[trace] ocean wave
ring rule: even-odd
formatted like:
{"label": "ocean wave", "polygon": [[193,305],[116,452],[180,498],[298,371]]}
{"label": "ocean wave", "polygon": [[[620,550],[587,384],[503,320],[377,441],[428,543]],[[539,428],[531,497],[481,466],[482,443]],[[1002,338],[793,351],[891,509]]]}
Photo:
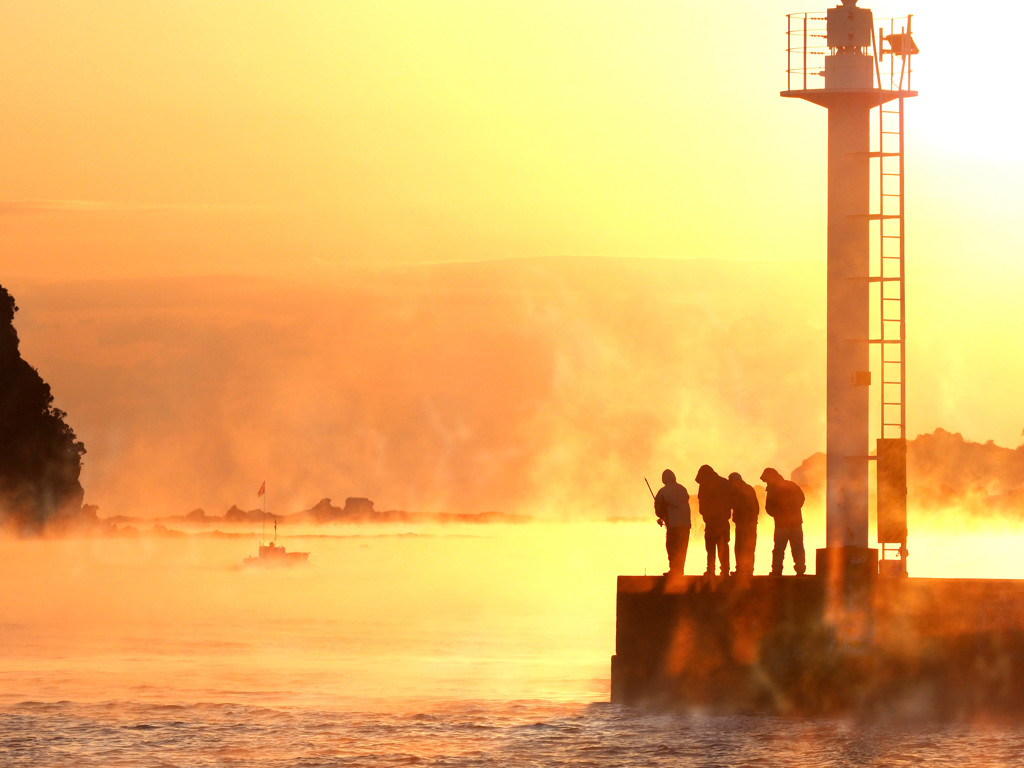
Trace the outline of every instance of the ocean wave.
{"label": "ocean wave", "polygon": [[611,705],[559,704],[543,701],[486,702],[440,701],[429,709],[343,711],[302,707],[279,708],[210,703],[168,705],[119,700],[92,704],[28,701],[0,710],[0,763],[27,768],[60,765],[150,768],[169,765],[276,766],[488,766],[492,768],[538,766],[546,768],[697,765],[710,767],[776,765],[816,768],[839,766],[997,766],[1018,764],[1022,732],[1018,726],[987,727],[924,725],[913,726],[867,725],[831,719],[791,719],[755,715],[709,716],[698,713],[664,713]]}

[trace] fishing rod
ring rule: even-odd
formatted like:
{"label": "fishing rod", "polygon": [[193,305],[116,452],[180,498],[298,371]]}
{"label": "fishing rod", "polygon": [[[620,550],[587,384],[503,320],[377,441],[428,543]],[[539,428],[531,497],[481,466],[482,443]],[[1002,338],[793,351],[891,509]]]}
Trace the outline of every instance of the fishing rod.
{"label": "fishing rod", "polygon": [[[655,503],[656,513],[657,511],[657,498],[654,493],[651,487],[649,482],[645,475],[644,479]],[[658,516],[658,525],[662,526],[666,525],[665,520]]]}

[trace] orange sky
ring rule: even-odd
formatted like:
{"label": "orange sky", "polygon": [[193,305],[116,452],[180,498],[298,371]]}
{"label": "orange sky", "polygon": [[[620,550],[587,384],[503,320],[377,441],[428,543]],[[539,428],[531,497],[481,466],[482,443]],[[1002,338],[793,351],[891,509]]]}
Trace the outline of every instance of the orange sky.
{"label": "orange sky", "polygon": [[[6,117],[0,124],[0,280],[17,298],[24,355],[49,382],[86,446],[86,497],[110,513],[134,492],[117,479],[156,466],[178,486],[196,452],[153,433],[164,423],[207,428],[216,477],[166,496],[167,505],[217,506],[275,471],[285,445],[323,441],[324,400],[333,435],[354,421],[375,437],[307,472],[288,467],[295,503],[360,492],[365,477],[380,506],[458,502],[466,458],[512,465],[498,492],[463,494],[463,504],[497,507],[515,485],[514,470],[581,477],[596,471],[615,487],[641,470],[657,474],[671,455],[738,462],[735,432],[756,436],[766,460],[795,463],[824,444],[820,417],[796,429],[786,400],[800,404],[825,386],[816,339],[824,324],[825,112],[778,96],[784,85],[785,13],[804,9],[783,3],[603,2],[153,2],[9,3],[0,32],[0,70]],[[973,439],[1018,445],[1024,421],[1018,398],[1024,363],[1016,352],[1024,274],[1018,210],[1024,195],[1024,147],[1017,137],[1015,64],[1009,49],[970,29],[1018,28],[1024,10],[998,2],[975,3],[968,18],[949,1],[919,7],[876,1],[876,17],[914,12],[919,47],[915,85],[923,95],[907,104],[909,435],[943,426]],[[562,256],[757,262],[761,281],[724,300],[708,270],[594,267],[594,286],[581,279],[560,291],[553,273],[527,278],[475,271],[465,292],[493,305],[447,316],[447,276],[431,270],[396,284],[395,266]],[[751,409],[726,399],[707,412],[687,399],[693,359],[721,367],[717,387],[749,399],[777,375],[765,358],[764,328],[795,329],[785,365],[805,375],[772,409]],[[472,435],[443,471],[431,462],[415,465],[416,489],[386,497],[397,469],[443,453],[444,440],[412,440],[381,468],[381,433],[390,447],[433,411],[436,435]],[[337,329],[359,313],[332,312],[371,285],[378,327],[361,330],[361,347]],[[228,367],[259,349],[245,323],[272,336],[282,355],[273,373]],[[593,467],[625,422],[646,440],[626,466]],[[672,289],[710,310],[715,324],[670,326]],[[682,384],[656,376],[664,346],[684,351]],[[395,398],[380,386],[388,366],[420,360]],[[109,383],[117,366],[139,387],[129,403],[112,403]],[[517,442],[492,425],[512,423],[524,402],[531,436]],[[482,287],[504,279],[523,280],[515,299],[497,300]],[[380,307],[402,305],[440,314],[429,324]],[[648,395],[617,411],[637,370]],[[324,316],[311,323],[301,297],[312,284]],[[418,354],[377,333],[407,334],[422,334]],[[289,348],[282,327],[305,326],[304,347]],[[582,406],[601,412],[598,436],[588,434]],[[309,403],[303,415],[267,414],[282,403]],[[524,469],[513,454],[525,446],[544,453]],[[601,312],[616,284],[628,285],[614,312]],[[508,354],[479,355],[488,344],[511,345]],[[286,278],[285,296],[275,308],[273,285]],[[724,436],[707,437],[707,423],[726,424]],[[736,353],[719,354],[722,327]],[[315,388],[297,372],[320,371]]]}

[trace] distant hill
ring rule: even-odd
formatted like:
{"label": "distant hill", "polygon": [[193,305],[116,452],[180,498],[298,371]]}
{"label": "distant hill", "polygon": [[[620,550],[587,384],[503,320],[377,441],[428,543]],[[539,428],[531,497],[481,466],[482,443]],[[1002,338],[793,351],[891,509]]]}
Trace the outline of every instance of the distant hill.
{"label": "distant hill", "polygon": [[[1014,449],[994,445],[993,441],[979,443],[965,440],[961,434],[949,432],[940,428],[931,433],[922,434],[908,442],[908,497],[911,505],[920,508],[947,509],[960,508],[978,514],[1011,514],[1024,517],[1024,444]],[[809,498],[823,498],[825,487],[825,453],[816,453],[806,459],[792,474],[792,479],[801,485]]]}

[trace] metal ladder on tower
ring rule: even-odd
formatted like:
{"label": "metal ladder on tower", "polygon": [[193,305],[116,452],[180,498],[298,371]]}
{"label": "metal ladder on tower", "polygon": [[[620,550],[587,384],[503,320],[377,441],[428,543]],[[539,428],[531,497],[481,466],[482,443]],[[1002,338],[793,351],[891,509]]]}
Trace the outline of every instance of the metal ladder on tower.
{"label": "metal ladder on tower", "polygon": [[878,309],[878,339],[873,339],[879,346],[880,421],[876,468],[878,494],[878,539],[882,549],[882,560],[890,553],[902,558],[905,574],[906,540],[906,400],[905,315],[904,163],[903,98],[899,97],[890,102],[881,104],[878,121],[878,150],[870,154],[878,163],[878,192],[877,213],[870,217],[878,222],[877,271],[872,281],[877,283]]}
{"label": "metal ladder on tower", "polygon": [[879,238],[878,255],[880,349],[881,419],[880,438],[905,438],[905,355],[904,204],[903,171],[904,158],[903,137],[903,98],[898,98],[888,104],[897,104],[895,110],[887,104],[880,105],[878,162],[879,176],[878,182]]}

